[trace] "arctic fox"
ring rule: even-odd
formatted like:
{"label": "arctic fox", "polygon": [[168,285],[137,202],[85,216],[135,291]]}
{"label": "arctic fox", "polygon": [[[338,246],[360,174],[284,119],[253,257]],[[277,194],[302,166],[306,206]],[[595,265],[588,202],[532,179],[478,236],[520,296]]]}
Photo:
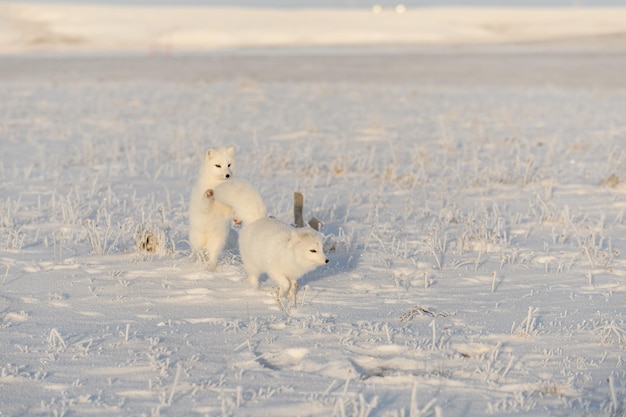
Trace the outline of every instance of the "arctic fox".
{"label": "arctic fox", "polygon": [[258,280],[261,273],[266,273],[279,287],[279,296],[294,299],[297,287],[297,280],[303,275],[328,262],[323,250],[323,244],[319,233],[310,228],[294,228],[275,219],[265,217],[248,224],[244,223],[239,235],[239,246],[243,264],[248,275],[247,279],[253,286],[258,287]]}
{"label": "arctic fox", "polygon": [[247,182],[240,180],[230,180],[219,184],[213,191],[214,204],[222,204],[231,208],[236,218],[243,224],[239,234],[239,248],[243,263],[248,275],[248,279],[251,284],[258,288],[258,280],[261,273],[266,273],[280,288],[279,295],[294,299],[298,279],[306,273],[328,262],[323,250],[323,245],[320,234],[310,228],[294,228],[277,220],[267,217],[265,204],[257,190]]}
{"label": "arctic fox", "polygon": [[189,239],[192,250],[196,255],[207,260],[209,269],[215,269],[218,257],[224,247],[230,231],[230,221],[234,216],[231,208],[214,200],[212,189],[232,177],[234,166],[234,147],[209,148],[206,152],[198,180],[192,190],[189,212]]}

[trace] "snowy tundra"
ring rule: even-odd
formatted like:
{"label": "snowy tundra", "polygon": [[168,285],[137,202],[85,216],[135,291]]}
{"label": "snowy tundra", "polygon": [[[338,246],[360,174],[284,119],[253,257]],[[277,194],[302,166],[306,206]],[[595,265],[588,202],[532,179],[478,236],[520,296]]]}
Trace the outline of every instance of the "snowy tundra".
{"label": "snowy tundra", "polygon": [[[353,51],[345,54],[322,50],[177,56],[0,56],[0,413],[4,416],[373,416],[393,417],[530,416],[623,417],[626,409],[626,264],[623,258],[626,247],[626,107],[625,54],[592,52],[542,52],[536,44],[514,49]],[[237,146],[237,176],[257,185],[269,215],[286,224],[293,222],[293,191],[304,193],[304,216],[323,220],[324,249],[330,262],[302,276],[295,301],[276,298],[277,285],[269,278],[250,288],[237,246],[223,250],[213,272],[194,259],[188,234],[190,197],[206,147]]]}

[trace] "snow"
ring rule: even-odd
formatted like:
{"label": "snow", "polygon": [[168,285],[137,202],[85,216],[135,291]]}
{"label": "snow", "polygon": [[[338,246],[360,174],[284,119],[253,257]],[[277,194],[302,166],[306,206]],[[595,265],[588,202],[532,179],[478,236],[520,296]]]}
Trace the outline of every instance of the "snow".
{"label": "snow", "polygon": [[207,50],[240,47],[416,45],[461,45],[525,43],[550,40],[564,43],[591,39],[596,46],[625,48],[626,43],[626,7],[500,7],[387,7],[376,12],[366,8],[329,9],[325,8],[282,8],[171,6],[162,5],[126,6],[99,4],[37,4],[8,2],[0,5],[0,53],[47,50],[74,51],[146,51],[170,53],[174,51]]}
{"label": "snow", "polygon": [[[545,47],[544,43],[531,48],[514,46],[468,49],[340,49],[230,50],[209,54],[145,55],[119,51],[113,54],[11,54],[0,58],[0,414],[10,416],[112,416],[460,416],[623,416],[626,409],[625,224],[626,57],[602,48]],[[236,176],[257,185],[273,217],[293,222],[293,191],[304,193],[304,217],[321,219],[329,263],[302,277],[296,303],[277,299],[271,280],[263,280],[258,290],[248,287],[236,245],[225,251],[213,273],[191,258],[187,236],[189,195],[207,146],[236,145]]]}

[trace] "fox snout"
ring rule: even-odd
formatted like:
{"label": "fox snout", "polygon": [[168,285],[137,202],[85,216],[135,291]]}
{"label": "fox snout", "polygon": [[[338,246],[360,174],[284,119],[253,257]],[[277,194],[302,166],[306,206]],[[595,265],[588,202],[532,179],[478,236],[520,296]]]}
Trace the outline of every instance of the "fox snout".
{"label": "fox snout", "polygon": [[328,263],[329,261],[329,260],[327,257],[325,260],[325,263]]}
{"label": "fox snout", "polygon": [[227,179],[230,178],[231,174],[230,173],[226,173],[228,174],[225,174],[225,178]]}

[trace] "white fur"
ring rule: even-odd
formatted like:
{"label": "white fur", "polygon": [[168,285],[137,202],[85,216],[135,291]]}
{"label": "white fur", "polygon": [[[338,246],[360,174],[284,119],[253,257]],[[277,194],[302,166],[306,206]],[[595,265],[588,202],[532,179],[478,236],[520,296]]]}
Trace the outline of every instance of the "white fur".
{"label": "white fur", "polygon": [[323,246],[320,234],[309,228],[294,228],[275,219],[269,218],[261,218],[251,223],[243,225],[239,237],[239,247],[243,263],[248,275],[248,281],[257,288],[260,274],[265,273],[280,287],[279,295],[282,297],[286,295],[291,299],[295,299],[295,291],[297,287],[297,280],[303,275],[328,262],[323,250]]}
{"label": "white fur", "polygon": [[214,199],[218,202],[231,207],[234,211],[236,218],[244,224],[249,224],[261,218],[266,217],[266,208],[261,196],[257,190],[249,183],[245,181],[236,179],[232,179],[221,183],[214,188]]}
{"label": "white fur", "polygon": [[195,254],[207,260],[209,269],[215,269],[218,257],[223,249],[230,231],[230,221],[233,216],[232,209],[214,200],[212,192],[207,192],[232,177],[234,169],[234,147],[209,148],[206,152],[198,180],[192,190],[189,212],[189,239],[192,250]]}

